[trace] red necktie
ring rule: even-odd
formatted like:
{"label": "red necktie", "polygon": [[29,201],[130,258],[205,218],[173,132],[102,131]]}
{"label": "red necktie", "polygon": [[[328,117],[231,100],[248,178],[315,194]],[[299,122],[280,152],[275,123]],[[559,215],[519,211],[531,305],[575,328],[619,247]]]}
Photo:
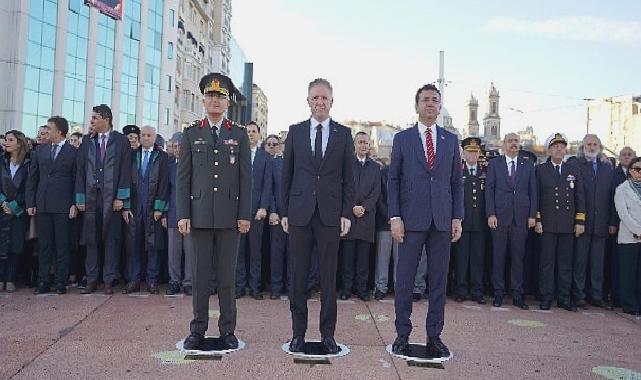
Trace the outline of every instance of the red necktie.
{"label": "red necktie", "polygon": [[428,167],[430,171],[433,169],[435,162],[435,158],[434,145],[433,145],[431,129],[429,126],[426,130],[426,139],[427,155],[427,159]]}

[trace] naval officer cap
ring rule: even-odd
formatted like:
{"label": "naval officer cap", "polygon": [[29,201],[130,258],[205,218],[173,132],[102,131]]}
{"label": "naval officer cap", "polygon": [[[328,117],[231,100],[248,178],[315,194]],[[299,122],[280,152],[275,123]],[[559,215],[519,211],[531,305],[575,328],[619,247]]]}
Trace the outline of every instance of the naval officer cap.
{"label": "naval officer cap", "polygon": [[126,136],[132,133],[134,133],[139,136],[140,136],[140,129],[138,126],[134,125],[125,125],[127,126],[123,127],[123,134]]}
{"label": "naval officer cap", "polygon": [[222,74],[218,73],[210,73],[202,77],[200,81],[199,86],[200,90],[203,95],[209,93],[216,93],[224,96],[229,97],[234,87],[232,80],[228,77]]}
{"label": "naval officer cap", "polygon": [[567,146],[567,139],[564,134],[560,133],[555,133],[548,137],[546,141],[546,147],[549,148],[553,145],[557,143],[561,143]]}

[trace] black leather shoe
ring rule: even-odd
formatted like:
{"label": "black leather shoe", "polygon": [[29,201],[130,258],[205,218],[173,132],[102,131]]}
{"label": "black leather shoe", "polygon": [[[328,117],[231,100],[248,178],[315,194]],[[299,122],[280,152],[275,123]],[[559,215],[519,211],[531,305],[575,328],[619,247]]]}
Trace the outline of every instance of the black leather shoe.
{"label": "black leather shoe", "polygon": [[192,286],[184,286],[183,291],[185,295],[190,296],[192,295]]}
{"label": "black leather shoe", "polygon": [[549,301],[542,301],[539,306],[540,310],[544,310],[545,311],[550,310],[551,306],[551,302]]}
{"label": "black leather shoe", "polygon": [[255,291],[256,292],[252,291],[250,292],[250,296],[256,300],[263,300],[264,298],[263,294],[261,292]]}
{"label": "black leather shoe", "polygon": [[455,297],[455,301],[461,303],[465,301],[465,297],[466,296],[458,295]]}
{"label": "black leather shoe", "polygon": [[113,286],[110,284],[105,284],[103,291],[104,294],[107,295],[113,295],[114,293]]}
{"label": "black leather shoe", "polygon": [[46,283],[40,283],[34,290],[33,294],[45,294],[50,293],[50,288],[48,284]]}
{"label": "black leather shoe", "polygon": [[486,301],[483,296],[474,296],[473,295],[472,300],[478,304],[483,305],[487,304],[486,303]]}
{"label": "black leather shoe", "polygon": [[56,294],[61,295],[66,294],[67,292],[67,290],[65,286],[63,285],[61,285],[56,287]]}
{"label": "black leather shoe", "polygon": [[280,296],[277,294],[271,294],[270,297],[271,300],[276,300],[280,299]]}
{"label": "black leather shoe", "polygon": [[523,310],[528,310],[529,308],[529,307],[525,302],[522,296],[517,296],[513,298],[513,305]]}
{"label": "black leather shoe", "polygon": [[576,312],[577,310],[576,306],[570,302],[566,302],[558,301],[557,304],[558,307],[566,310],[567,311]]}
{"label": "black leather shoe", "polygon": [[413,296],[413,301],[416,302],[420,301],[423,297],[421,293],[413,293],[412,298]]}
{"label": "black leather shoe", "polygon": [[333,355],[338,353],[340,350],[334,338],[332,337],[327,337],[320,339],[323,344],[326,350],[327,354]]}
{"label": "black leather shoe", "polygon": [[341,292],[340,296],[339,297],[340,300],[348,300],[351,296],[350,294],[345,292]]}
{"label": "black leather shoe", "polygon": [[205,335],[193,332],[185,339],[183,346],[184,349],[189,350],[197,350],[200,345],[204,339],[204,336]]}
{"label": "black leather shoe", "polygon": [[175,295],[179,293],[180,293],[180,285],[177,283],[179,282],[170,282],[169,287],[166,289],[165,294],[168,295]]}
{"label": "black leather shoe", "polygon": [[394,354],[399,355],[405,355],[409,349],[408,336],[404,335],[398,335],[395,340],[392,346],[392,350]]}
{"label": "black leather shoe", "polygon": [[582,300],[577,300],[575,303],[576,306],[582,308],[586,308],[587,304],[586,304],[585,300],[581,299]]}
{"label": "black leather shoe", "polygon": [[238,299],[245,296],[246,294],[245,289],[237,289],[235,293],[235,298]]}
{"label": "black leather shoe", "polygon": [[149,284],[148,282],[147,291],[151,294],[159,294],[159,287],[158,283],[154,282],[150,282]]}
{"label": "black leather shoe", "polygon": [[501,307],[503,303],[503,297],[501,296],[495,296],[493,302],[493,306],[496,307]]}
{"label": "black leather shoe", "polygon": [[363,301],[364,302],[369,302],[371,300],[371,296],[370,296],[369,292],[364,292],[359,295],[359,299]]}
{"label": "black leather shoe", "polygon": [[94,292],[96,288],[96,283],[94,282],[87,282],[87,283],[84,289],[81,290],[80,294],[90,294]]}
{"label": "black leather shoe", "polygon": [[129,282],[122,292],[124,294],[128,294],[140,292],[140,284],[139,282],[131,281],[133,282]]}
{"label": "black leather shoe", "polygon": [[591,305],[598,308],[604,308],[605,306],[604,302],[600,299],[594,299],[590,301],[590,305]]}
{"label": "black leather shoe", "polygon": [[384,299],[385,299],[386,294],[382,292],[377,290],[374,295],[375,300],[380,301]]}
{"label": "black leather shoe", "polygon": [[237,339],[233,333],[226,333],[221,336],[222,341],[225,348],[226,349],[237,349],[239,345],[238,339]]}
{"label": "black leather shoe", "polygon": [[450,357],[450,352],[446,345],[442,341],[439,337],[429,337],[427,344],[428,353],[432,353],[436,357]]}
{"label": "black leather shoe", "polygon": [[289,347],[290,352],[304,352],[305,341],[303,336],[294,336],[290,342]]}

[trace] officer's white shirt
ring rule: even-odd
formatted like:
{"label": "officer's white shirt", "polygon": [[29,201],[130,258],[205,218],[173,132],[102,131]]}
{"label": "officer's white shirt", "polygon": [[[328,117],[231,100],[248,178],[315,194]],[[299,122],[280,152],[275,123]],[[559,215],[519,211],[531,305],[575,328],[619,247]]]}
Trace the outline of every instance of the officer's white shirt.
{"label": "officer's white shirt", "polygon": [[315,154],[316,127],[320,124],[322,127],[321,133],[322,139],[322,152],[324,157],[328,141],[329,135],[330,118],[320,122],[315,119],[311,116],[310,121],[311,125],[310,130],[310,135],[311,149],[313,154]]}

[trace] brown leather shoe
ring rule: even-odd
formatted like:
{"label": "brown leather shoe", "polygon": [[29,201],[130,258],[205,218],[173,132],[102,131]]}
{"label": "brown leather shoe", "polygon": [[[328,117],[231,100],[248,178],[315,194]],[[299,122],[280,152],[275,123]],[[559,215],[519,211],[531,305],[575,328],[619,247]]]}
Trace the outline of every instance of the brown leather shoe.
{"label": "brown leather shoe", "polygon": [[90,294],[94,292],[96,288],[96,283],[94,282],[88,282],[85,288],[80,291],[80,294]]}
{"label": "brown leather shoe", "polygon": [[126,287],[126,288],[123,289],[122,293],[125,294],[129,294],[137,292],[141,291],[140,290],[140,283],[138,282],[129,282]]}
{"label": "brown leather shoe", "polygon": [[151,294],[159,294],[159,287],[157,283],[153,282],[148,284],[148,292]]}

